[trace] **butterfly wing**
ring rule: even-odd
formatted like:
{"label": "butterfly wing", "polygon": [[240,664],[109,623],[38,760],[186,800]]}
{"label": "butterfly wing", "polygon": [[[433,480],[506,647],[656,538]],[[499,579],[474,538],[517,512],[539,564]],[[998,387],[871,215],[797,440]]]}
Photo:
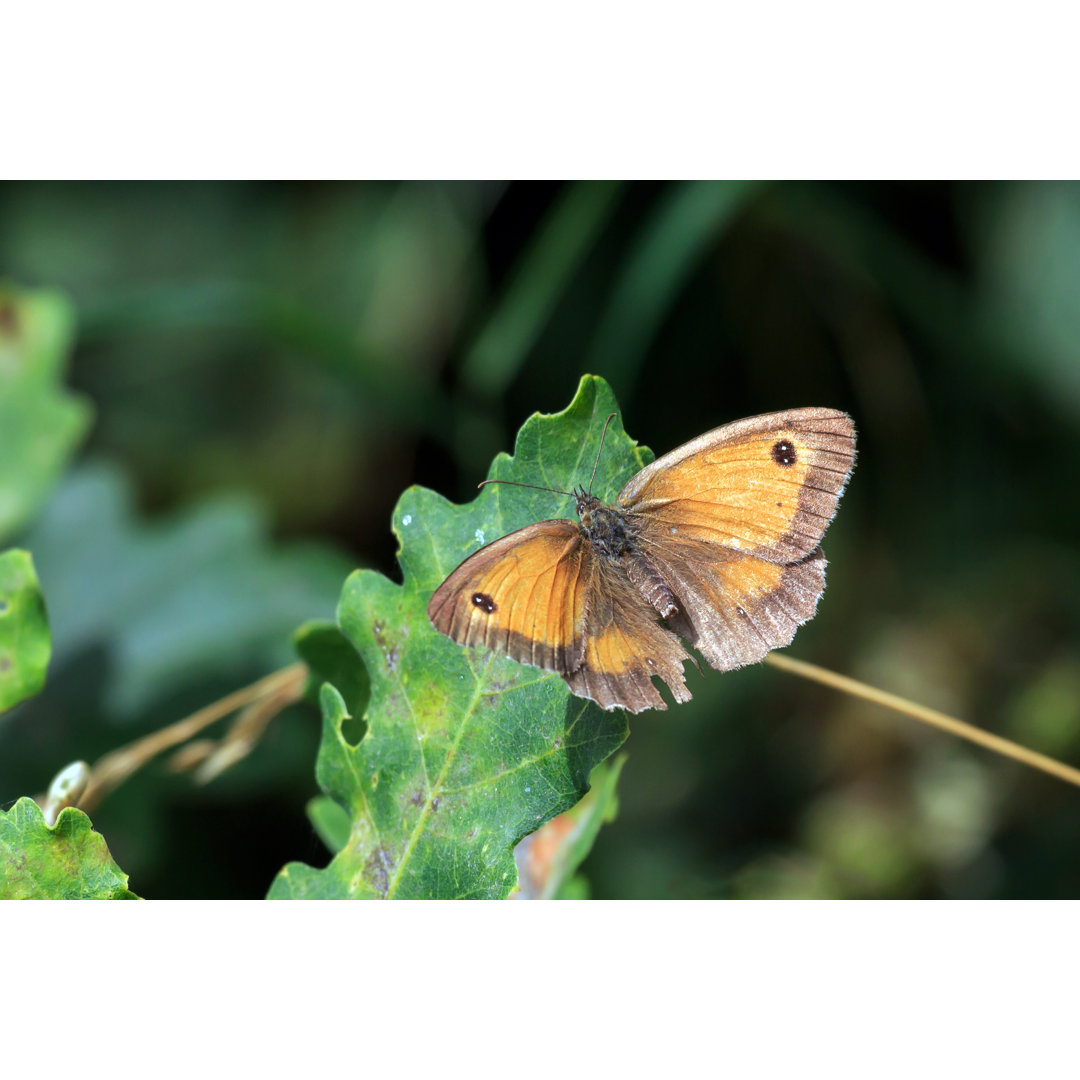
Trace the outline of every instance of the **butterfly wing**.
{"label": "butterfly wing", "polygon": [[577,525],[566,519],[537,522],[483,547],[462,562],[435,592],[428,606],[428,616],[434,627],[462,645],[481,646],[509,654],[513,659],[564,675],[580,667],[584,653],[585,596],[589,577],[589,551]]}
{"label": "butterfly wing", "polygon": [[661,676],[678,702],[688,701],[691,696],[685,685],[683,661],[690,658],[676,635],[656,621],[657,613],[631,584],[624,570],[600,556],[590,559],[590,578],[586,598],[585,648],[582,666],[564,677],[574,694],[589,698],[608,710],[618,707],[637,713],[647,708],[666,709],[666,705],[652,682],[652,676]]}
{"label": "butterfly wing", "polygon": [[661,458],[632,478],[619,495],[618,506],[632,526],[638,552],[673,592],[680,609],[667,618],[670,631],[628,577],[627,568],[599,555],[573,521],[541,521],[488,545],[465,560],[436,591],[427,610],[434,627],[460,643],[502,651],[519,661],[561,674],[574,693],[607,708],[666,708],[651,678],[660,675],[678,701],[689,700],[681,666],[688,656],[673,630],[698,647],[711,665],[723,671],[759,660],[771,649],[789,643],[799,625],[812,616],[824,584],[825,560],[818,543],[832,517],[854,460],[854,427],[846,414],[826,409],[802,409],[744,420],[710,432]]}
{"label": "butterfly wing", "polygon": [[506,653],[515,660],[561,674],[576,695],[592,699],[606,709],[622,707],[636,713],[646,708],[667,708],[650,679],[655,674],[665,679],[678,701],[688,700],[681,664],[688,656],[676,635],[655,621],[656,615],[619,569],[594,554],[576,524],[565,520],[543,521],[517,531],[477,551],[456,568],[434,594],[427,609],[433,626],[462,645],[479,646]]}
{"label": "butterfly wing", "polygon": [[813,553],[832,518],[854,462],[854,424],[844,412],[809,407],[736,421],[701,436],[651,463],[629,480],[617,499],[620,508],[647,516],[650,522],[674,538],[692,539],[779,563],[792,563]]}
{"label": "butterfly wing", "polygon": [[702,541],[664,539],[659,545],[648,542],[648,526],[641,538],[641,548],[675,594],[678,611],[667,618],[667,623],[682,637],[697,648],[714,669],[725,671],[760,661],[770,650],[788,645],[800,625],[812,617],[824,587],[826,562],[820,547],[801,560],[787,565],[748,555],[733,554]]}
{"label": "butterfly wing", "polygon": [[670,626],[697,647],[713,668],[728,670],[761,660],[769,650],[789,644],[799,626],[813,616],[824,586],[826,562],[819,543],[832,517],[854,462],[854,425],[845,413],[824,409],[799,409],[747,419],[717,429],[662,457],[632,478],[620,494],[617,504],[632,516],[639,549],[675,594],[679,611],[667,619]]}

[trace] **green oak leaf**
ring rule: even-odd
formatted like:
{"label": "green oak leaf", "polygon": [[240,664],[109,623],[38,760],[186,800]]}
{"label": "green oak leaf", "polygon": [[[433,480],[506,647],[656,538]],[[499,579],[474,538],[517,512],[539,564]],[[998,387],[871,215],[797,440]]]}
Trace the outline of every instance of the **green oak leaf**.
{"label": "green oak leaf", "polygon": [[[299,628],[293,636],[294,647],[311,670],[315,696],[317,700],[319,686],[324,682],[331,682],[343,696],[350,716],[362,715],[370,696],[370,682],[368,674],[356,650],[335,623],[324,620],[311,620]],[[360,731],[357,732],[351,743],[359,740]]]}
{"label": "green oak leaf", "polygon": [[51,651],[51,638],[43,599],[31,556],[27,551],[13,549],[0,554],[0,712],[39,692],[43,685]]}
{"label": "green oak leaf", "polygon": [[[463,648],[432,629],[425,611],[432,592],[461,560],[487,542],[541,519],[574,515],[570,498],[547,492],[493,484],[468,505],[456,506],[433,492],[415,487],[405,491],[392,516],[404,581],[399,585],[372,571],[359,571],[347,578],[338,609],[338,627],[362,658],[371,681],[360,740],[346,736],[349,704],[331,682],[322,687],[323,735],[317,766],[319,786],[350,814],[349,841],[324,870],[290,862],[271,886],[270,897],[505,898],[518,884],[513,848],[524,837],[575,804],[586,793],[591,769],[621,745],[629,732],[624,711],[607,712],[571,694],[561,678],[497,655]],[[570,407],[555,416],[533,415],[519,431],[513,458],[499,454],[489,476],[567,490],[588,482],[606,418],[618,408],[605,381],[586,375]],[[601,499],[612,500],[627,478],[653,458],[629,439],[617,417],[609,429],[592,489]]]}
{"label": "green oak leaf", "polygon": [[0,283],[0,537],[12,535],[29,521],[53,486],[89,426],[92,412],[88,402],[65,391],[62,381],[74,331],[74,314],[70,303],[59,294],[45,291],[25,291]]}
{"label": "green oak leaf", "polygon": [[308,817],[315,831],[330,851],[335,854],[343,850],[348,842],[351,831],[351,819],[348,811],[329,796],[319,795],[309,800],[305,808]]}
{"label": "green oak leaf", "polygon": [[137,899],[128,888],[128,878],[114,862],[103,837],[94,831],[89,816],[76,808],[67,808],[61,811],[53,828],[47,825],[41,810],[32,799],[23,796],[8,812],[0,811],[0,899]]}

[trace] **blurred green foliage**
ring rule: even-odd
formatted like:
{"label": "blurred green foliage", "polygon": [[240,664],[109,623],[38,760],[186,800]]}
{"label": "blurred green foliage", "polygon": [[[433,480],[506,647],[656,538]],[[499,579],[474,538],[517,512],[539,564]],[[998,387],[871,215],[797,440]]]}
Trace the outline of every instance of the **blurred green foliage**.
{"label": "blurred green foliage", "polygon": [[[68,385],[96,414],[76,470],[60,476],[86,425],[55,426],[63,450],[6,538],[35,555],[57,645],[45,693],[0,717],[0,804],[43,789],[59,767],[154,729],[283,663],[300,622],[331,618],[346,568],[362,564],[395,576],[391,511],[401,491],[415,481],[461,502],[530,413],[562,408],[586,370],[606,376],[617,391],[627,432],[660,453],[729,419],[802,404],[847,408],[860,426],[860,461],[825,544],[830,580],[816,619],[799,632],[792,651],[1075,762],[1080,760],[1080,599],[1076,455],[1080,411],[1080,186],[1060,184],[469,184],[7,184],[0,188],[0,278],[70,296],[78,320]],[[1079,895],[1080,792],[863,704],[760,667],[697,681],[689,705],[633,719],[615,822],[602,828],[582,871],[596,897],[774,896],[1069,897]],[[279,717],[252,757],[205,788],[153,765],[104,802],[93,818],[141,896],[261,896],[280,865],[329,857],[304,812],[313,795],[318,716],[308,705]],[[0,477],[7,497],[26,475],[12,425],[0,428]]]}
{"label": "blurred green foliage", "polygon": [[62,384],[72,342],[73,314],[70,304],[60,295],[44,291],[29,293],[0,282],[0,435],[3,452],[0,456],[0,541],[8,538],[29,520],[61,473],[90,422],[89,404],[65,391]]}
{"label": "blurred green foliage", "polygon": [[0,553],[0,713],[39,692],[44,682],[51,651],[51,636],[40,587],[31,556],[27,551],[13,549]]}

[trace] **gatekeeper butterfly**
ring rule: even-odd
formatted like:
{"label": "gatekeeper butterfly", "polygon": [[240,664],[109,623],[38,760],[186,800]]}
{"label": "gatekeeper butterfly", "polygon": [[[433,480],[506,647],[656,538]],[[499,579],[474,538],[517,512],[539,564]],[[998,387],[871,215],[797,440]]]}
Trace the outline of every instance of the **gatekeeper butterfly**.
{"label": "gatekeeper butterfly", "polygon": [[649,464],[627,482],[612,506],[583,489],[559,493],[575,499],[580,524],[566,519],[539,521],[485,546],[463,561],[432,595],[427,614],[434,627],[460,644],[501,651],[518,661],[560,674],[574,693],[609,710],[618,707],[634,712],[667,707],[652,680],[659,675],[679,703],[690,699],[682,668],[693,645],[712,667],[722,672],[760,661],[770,650],[790,644],[798,626],[812,617],[824,587],[826,562],[819,543],[834,514],[855,458],[855,426],[844,412],[821,408],[802,408],[740,420],[702,435]]}

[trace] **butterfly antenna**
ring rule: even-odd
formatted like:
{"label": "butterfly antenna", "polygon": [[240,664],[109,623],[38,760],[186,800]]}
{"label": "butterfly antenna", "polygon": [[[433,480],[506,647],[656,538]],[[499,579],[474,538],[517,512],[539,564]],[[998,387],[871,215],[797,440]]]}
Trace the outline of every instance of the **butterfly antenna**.
{"label": "butterfly antenna", "polygon": [[489,479],[479,483],[477,488],[481,488],[489,484],[509,484],[515,486],[519,486],[552,492],[570,497],[574,496],[570,493],[557,489],[507,480],[493,479]]}
{"label": "butterfly antenna", "polygon": [[606,419],[592,473],[590,478],[589,493],[592,493],[593,482],[595,475],[607,430],[610,423],[615,417],[617,413],[612,413]]}

